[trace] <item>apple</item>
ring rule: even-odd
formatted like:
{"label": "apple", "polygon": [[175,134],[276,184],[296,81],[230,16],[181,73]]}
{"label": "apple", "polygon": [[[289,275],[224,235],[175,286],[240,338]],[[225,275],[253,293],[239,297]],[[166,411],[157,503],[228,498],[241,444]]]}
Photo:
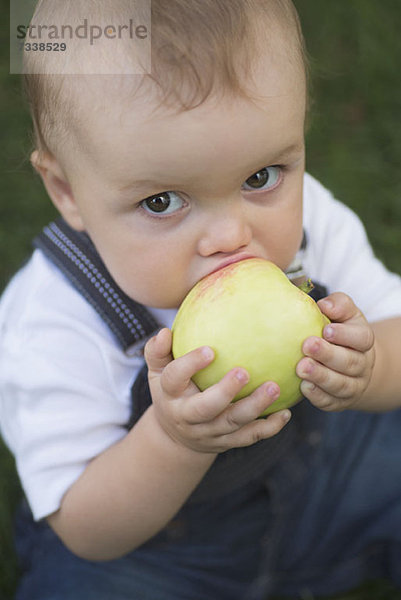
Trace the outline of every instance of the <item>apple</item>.
{"label": "apple", "polygon": [[181,305],[172,326],[173,340],[172,347],[173,357],[177,358],[201,346],[209,346],[215,351],[215,358],[212,363],[194,375],[193,380],[201,391],[216,383],[233,367],[244,367],[251,378],[234,399],[236,401],[250,394],[263,383],[270,380],[280,385],[281,395],[261,416],[292,406],[301,399],[300,380],[295,371],[297,364],[302,357],[302,344],[308,336],[322,336],[323,327],[330,322],[310,296],[290,282],[283,271],[271,262],[261,259],[253,258],[234,263],[224,267],[200,280],[190,291]]}

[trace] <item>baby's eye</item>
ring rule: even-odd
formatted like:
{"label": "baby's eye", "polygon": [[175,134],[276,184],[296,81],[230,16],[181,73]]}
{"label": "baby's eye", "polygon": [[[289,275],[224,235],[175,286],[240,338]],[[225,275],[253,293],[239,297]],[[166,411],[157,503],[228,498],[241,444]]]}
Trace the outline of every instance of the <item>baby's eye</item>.
{"label": "baby's eye", "polygon": [[246,190],[268,190],[275,187],[279,183],[281,179],[282,171],[279,166],[269,166],[271,167],[266,167],[254,174],[249,178],[246,181],[243,187]]}
{"label": "baby's eye", "polygon": [[149,213],[154,214],[164,214],[162,215],[170,214],[182,208],[185,203],[183,199],[179,197],[176,193],[172,192],[163,192],[163,193],[147,198],[139,204]]}

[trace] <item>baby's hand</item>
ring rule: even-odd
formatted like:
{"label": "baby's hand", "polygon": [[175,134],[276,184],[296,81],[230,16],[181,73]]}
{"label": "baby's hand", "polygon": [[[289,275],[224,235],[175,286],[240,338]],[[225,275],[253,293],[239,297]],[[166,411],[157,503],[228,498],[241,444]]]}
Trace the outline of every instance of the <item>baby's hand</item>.
{"label": "baby's hand", "polygon": [[318,304],[321,311],[329,317],[332,323],[324,327],[323,335],[324,339],[316,337],[310,337],[305,340],[302,349],[306,357],[301,359],[297,366],[296,372],[303,380],[301,384],[301,391],[316,407],[328,411],[337,411],[353,408],[368,387],[371,377],[375,360],[374,343],[374,335],[371,327],[362,313],[355,305],[351,298],[343,293],[334,293],[324,299],[320,300]]}
{"label": "baby's hand", "polygon": [[160,425],[174,441],[198,452],[219,453],[232,448],[247,446],[277,434],[289,420],[291,413],[287,410],[277,412],[265,419],[256,418],[277,399],[280,393],[279,386],[271,381],[262,385],[249,396],[232,404],[232,400],[248,381],[249,375],[243,368],[236,368],[230,371],[216,384],[201,392],[190,379],[194,374],[211,363],[215,357],[210,347],[202,347],[174,360],[171,354],[171,331],[163,328],[159,334],[148,342],[145,348],[145,357],[149,371],[149,382],[155,413]]}

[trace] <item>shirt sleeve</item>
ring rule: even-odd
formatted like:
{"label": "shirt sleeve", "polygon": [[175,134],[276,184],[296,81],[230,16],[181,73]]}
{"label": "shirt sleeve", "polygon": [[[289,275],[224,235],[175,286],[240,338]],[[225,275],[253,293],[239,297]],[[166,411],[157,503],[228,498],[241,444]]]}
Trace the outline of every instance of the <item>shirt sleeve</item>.
{"label": "shirt sleeve", "polygon": [[305,262],[305,267],[310,277],[327,286],[329,292],[340,291],[347,293],[364,313],[370,322],[401,316],[401,276],[390,272],[374,254],[367,237],[364,226],[358,216],[349,208],[334,198],[330,192],[310,176],[306,174],[304,193],[304,224],[308,240]]}
{"label": "shirt sleeve", "polygon": [[[1,365],[0,370],[0,419],[3,437],[15,457],[17,468],[23,488],[36,520],[47,516],[59,508],[63,496],[84,470],[89,461],[120,440],[127,432],[125,426],[130,416],[130,387],[144,359],[125,355],[104,330],[104,324],[98,322],[93,310],[67,283],[61,292],[63,310],[56,309],[54,300],[41,306],[39,297],[29,296],[27,301],[35,305],[35,319],[30,318],[31,310],[25,310],[12,326],[4,328],[0,346]],[[48,285],[46,293],[51,293],[52,286]]]}

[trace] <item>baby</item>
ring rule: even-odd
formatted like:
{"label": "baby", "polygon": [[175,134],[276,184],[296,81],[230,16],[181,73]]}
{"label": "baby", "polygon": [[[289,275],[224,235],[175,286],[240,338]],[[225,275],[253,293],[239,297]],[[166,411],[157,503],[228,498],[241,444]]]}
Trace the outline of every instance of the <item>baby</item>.
{"label": "baby", "polygon": [[[68,51],[66,62],[78,74],[58,75],[47,69],[47,53],[26,53],[26,81],[37,138],[32,161],[62,219],[45,230],[29,263],[16,275],[3,296],[0,308],[1,433],[14,455],[27,500],[19,514],[17,544],[23,567],[17,600],[107,599],[226,600],[266,598],[270,595],[334,594],[375,575],[388,577],[401,586],[401,469],[397,458],[401,449],[401,280],[375,259],[359,219],[305,172],[304,128],[307,103],[307,68],[298,18],[291,0],[152,0],[152,74],[85,75],[85,53]],[[214,359],[213,349],[205,346],[173,361],[170,328],[180,302],[198,280],[229,262],[253,257],[271,260],[290,275],[295,261],[301,261],[306,274],[326,289],[318,304],[333,323],[324,328],[324,338],[306,338],[297,371],[305,400],[293,409],[256,418],[281,395],[277,383],[268,380],[252,394],[233,405],[232,400],[249,379],[241,365],[226,374],[219,383],[201,393],[190,378]],[[136,14],[134,1],[86,3],[92,19],[104,23],[117,14],[120,23]],[[35,15],[78,24],[75,3],[40,1]],[[131,45],[123,40],[115,57],[121,74],[121,60],[130,62]],[[111,62],[106,39],[99,42],[99,61]],[[132,339],[121,334],[121,322],[131,321]]]}

